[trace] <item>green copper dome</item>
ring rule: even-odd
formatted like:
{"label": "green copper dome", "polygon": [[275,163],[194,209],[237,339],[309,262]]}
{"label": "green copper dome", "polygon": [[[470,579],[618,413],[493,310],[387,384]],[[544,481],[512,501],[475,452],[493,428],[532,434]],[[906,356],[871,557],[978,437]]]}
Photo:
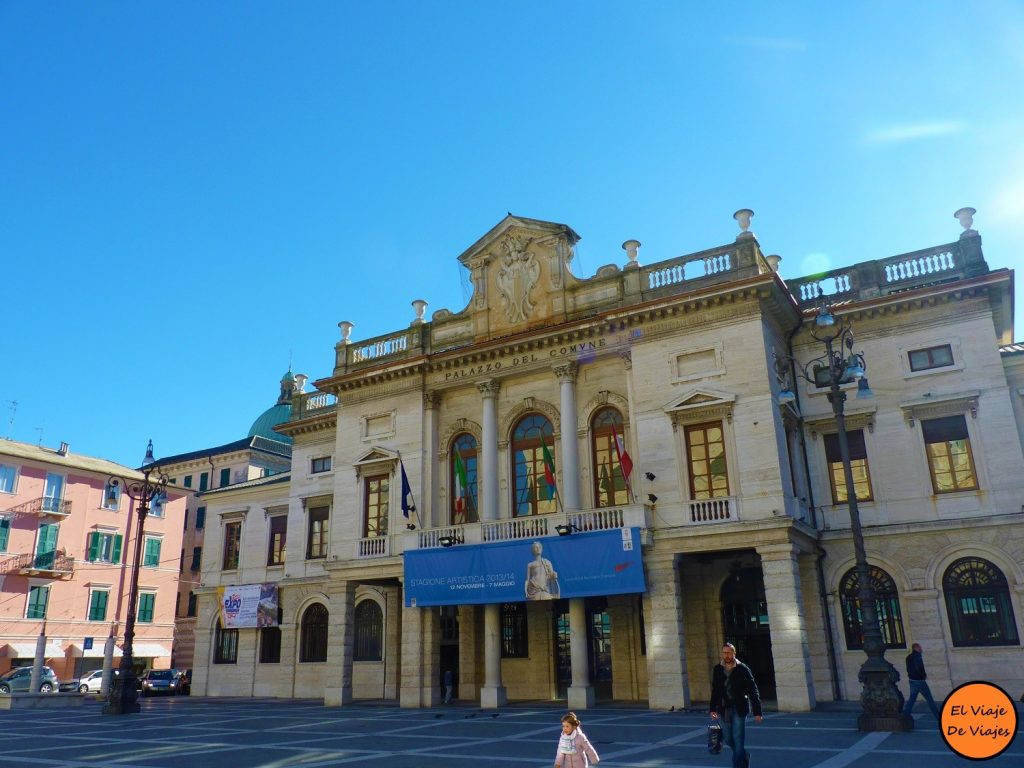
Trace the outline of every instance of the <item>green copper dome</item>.
{"label": "green copper dome", "polygon": [[274,431],[273,427],[288,421],[291,410],[291,400],[295,385],[295,378],[290,368],[280,380],[280,391],[277,403],[262,413],[253,423],[248,433],[249,437],[257,436],[291,444],[292,438]]}

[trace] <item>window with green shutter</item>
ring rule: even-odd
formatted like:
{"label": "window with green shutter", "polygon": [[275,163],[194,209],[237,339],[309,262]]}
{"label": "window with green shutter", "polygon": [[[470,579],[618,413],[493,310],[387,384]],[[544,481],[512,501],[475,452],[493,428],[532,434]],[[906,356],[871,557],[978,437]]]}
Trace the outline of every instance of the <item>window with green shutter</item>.
{"label": "window with green shutter", "polygon": [[196,517],[195,526],[198,531],[204,529],[205,525],[206,510],[205,506],[197,507],[196,513]]}
{"label": "window with green shutter", "polygon": [[0,517],[0,552],[6,552],[8,545],[10,525],[10,519],[5,517]]}
{"label": "window with green shutter", "polygon": [[88,534],[86,559],[90,562],[119,563],[120,559],[122,546],[122,535],[107,533],[100,531],[93,531]]}
{"label": "window with green shutter", "polygon": [[147,538],[145,541],[143,562],[143,566],[152,567],[158,567],[160,564],[161,539]]}
{"label": "window with green shutter", "polygon": [[199,491],[202,492],[208,490],[209,484],[209,473],[203,472],[200,476]]}
{"label": "window with green shutter", "polygon": [[184,483],[183,483],[185,488],[191,488],[192,486],[192,475],[186,475],[184,478]]}
{"label": "window with green shutter", "polygon": [[106,619],[109,594],[109,590],[92,590],[90,598],[90,603],[88,616],[88,620],[93,621],[105,621]]}
{"label": "window with green shutter", "polygon": [[190,591],[188,596],[187,613],[187,617],[195,617],[197,614],[197,597],[194,592]]}
{"label": "window with green shutter", "polygon": [[231,472],[230,468],[225,468],[220,471],[220,481],[219,483],[220,487],[226,486],[230,484],[230,480]]}
{"label": "window with green shutter", "polygon": [[141,623],[152,623],[154,619],[155,593],[139,593],[138,606],[137,621]]}
{"label": "window with green shutter", "polygon": [[46,613],[49,591],[49,586],[32,586],[29,591],[27,611],[26,612],[26,618],[31,619],[42,619],[46,617]]}

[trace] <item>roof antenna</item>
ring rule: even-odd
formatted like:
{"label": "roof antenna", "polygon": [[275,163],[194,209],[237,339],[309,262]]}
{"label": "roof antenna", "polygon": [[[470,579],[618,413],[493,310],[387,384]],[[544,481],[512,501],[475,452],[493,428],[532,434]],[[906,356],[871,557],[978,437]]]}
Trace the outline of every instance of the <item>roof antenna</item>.
{"label": "roof antenna", "polygon": [[37,446],[41,448],[42,436],[43,438],[44,427],[40,426],[33,427],[38,432]]}
{"label": "roof antenna", "polygon": [[8,440],[12,439],[13,430],[13,426],[18,405],[17,400],[8,400],[10,401],[5,401],[7,406],[11,413],[9,421],[9,425],[7,438]]}

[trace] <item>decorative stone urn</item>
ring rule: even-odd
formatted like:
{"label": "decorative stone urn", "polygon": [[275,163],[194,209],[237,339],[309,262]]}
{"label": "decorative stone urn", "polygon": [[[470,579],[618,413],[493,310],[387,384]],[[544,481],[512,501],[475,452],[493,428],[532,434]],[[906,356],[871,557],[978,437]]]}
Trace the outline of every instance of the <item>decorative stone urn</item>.
{"label": "decorative stone urn", "polygon": [[638,268],[638,250],[641,244],[638,240],[632,239],[626,241],[622,244],[622,248],[624,249],[629,260],[625,268]]}
{"label": "decorative stone urn", "polygon": [[354,327],[354,323],[347,321],[342,321],[337,324],[341,332],[342,343],[347,345],[351,343],[350,336],[351,332]]}
{"label": "decorative stone urn", "polygon": [[424,314],[428,304],[425,300],[418,299],[411,301],[411,304],[414,309],[416,316],[412,324],[422,324],[424,321]]}
{"label": "decorative stone urn", "polygon": [[741,232],[736,239],[740,239],[748,237],[753,237],[753,234],[748,231],[750,226],[750,221],[754,213],[751,209],[740,209],[733,214],[733,218],[738,222]]}
{"label": "decorative stone urn", "polygon": [[781,255],[766,255],[765,258],[772,270],[772,271],[777,273],[779,269],[779,265],[782,259]]}
{"label": "decorative stone urn", "polygon": [[964,230],[960,236],[961,238],[976,235],[976,231],[972,229],[973,223],[973,215],[978,211],[971,207],[963,207],[955,212],[954,216],[960,223]]}

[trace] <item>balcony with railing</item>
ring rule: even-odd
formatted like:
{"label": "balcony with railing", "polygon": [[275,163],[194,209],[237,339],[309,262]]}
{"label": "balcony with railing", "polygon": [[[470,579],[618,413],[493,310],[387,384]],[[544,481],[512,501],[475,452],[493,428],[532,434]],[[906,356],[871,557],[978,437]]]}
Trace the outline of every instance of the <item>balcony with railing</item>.
{"label": "balcony with railing", "polygon": [[9,509],[9,513],[16,517],[23,516],[45,518],[49,517],[64,518],[71,514],[72,508],[72,501],[58,498],[42,497],[25,502]]}
{"label": "balcony with railing", "polygon": [[956,242],[877,260],[872,260],[814,275],[787,280],[787,285],[802,307],[811,307],[823,299],[831,303],[872,298],[950,282],[986,273],[988,269],[980,250],[980,238],[968,237]]}
{"label": "balcony with railing", "polygon": [[449,546],[456,544],[484,544],[529,539],[557,535],[559,526],[571,532],[583,532],[621,529],[637,527],[644,529],[649,527],[646,508],[641,505],[626,506],[583,510],[574,512],[523,517],[449,526],[413,531],[402,535],[404,550],[422,549]]}
{"label": "balcony with railing", "polygon": [[734,496],[696,500],[687,501],[688,512],[687,525],[711,525],[721,523],[740,522],[740,509],[739,498]]}
{"label": "balcony with railing", "polygon": [[329,413],[337,407],[337,397],[329,393],[315,391],[306,393],[296,393],[292,396],[289,420],[294,421],[317,416]]}
{"label": "balcony with railing", "polygon": [[0,562],[0,575],[18,575],[47,578],[65,579],[73,576],[75,559],[59,551],[34,554],[30,553],[18,554]]}

